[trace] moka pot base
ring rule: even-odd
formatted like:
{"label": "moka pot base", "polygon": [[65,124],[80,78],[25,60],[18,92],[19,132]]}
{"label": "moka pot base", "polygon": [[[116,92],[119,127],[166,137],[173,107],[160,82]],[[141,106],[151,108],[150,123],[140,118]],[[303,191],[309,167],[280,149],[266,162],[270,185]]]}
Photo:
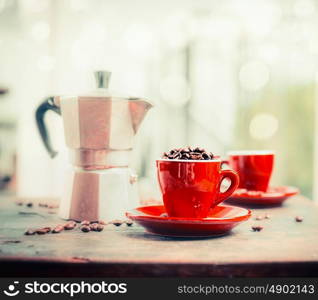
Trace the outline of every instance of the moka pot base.
{"label": "moka pot base", "polygon": [[108,222],[117,219],[121,219],[125,217],[125,212],[128,210],[138,206],[137,177],[130,168],[125,167],[117,168],[119,167],[100,170],[87,170],[80,168],[70,167],[67,171],[64,186],[64,193],[60,203],[59,216],[64,219],[71,219],[77,221],[84,221],[82,220],[95,221],[102,220]]}

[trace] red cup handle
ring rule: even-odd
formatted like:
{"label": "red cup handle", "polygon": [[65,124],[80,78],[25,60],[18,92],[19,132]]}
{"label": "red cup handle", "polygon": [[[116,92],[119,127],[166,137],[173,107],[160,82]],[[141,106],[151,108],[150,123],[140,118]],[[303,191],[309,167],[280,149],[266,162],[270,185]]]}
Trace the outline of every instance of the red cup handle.
{"label": "red cup handle", "polygon": [[229,178],[231,182],[231,184],[229,188],[224,192],[220,192],[216,203],[214,204],[216,205],[220,203],[231,196],[237,188],[239,184],[239,177],[237,173],[235,171],[231,170],[221,170],[221,174],[220,185],[220,187],[222,182],[225,178]]}

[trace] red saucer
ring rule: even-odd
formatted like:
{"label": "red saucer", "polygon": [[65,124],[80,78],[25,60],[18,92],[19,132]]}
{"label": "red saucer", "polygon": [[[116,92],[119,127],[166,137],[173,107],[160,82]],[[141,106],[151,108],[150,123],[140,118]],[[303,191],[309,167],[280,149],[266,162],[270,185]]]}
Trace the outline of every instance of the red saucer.
{"label": "red saucer", "polygon": [[281,204],[290,197],[295,195],[299,193],[299,189],[289,186],[279,186],[277,187],[270,187],[267,192],[255,191],[249,191],[245,189],[237,189],[233,194],[227,201],[232,203],[239,204],[267,205],[277,205]]}
{"label": "red saucer", "polygon": [[183,237],[205,237],[223,235],[242,222],[247,220],[251,214],[250,210],[243,208],[226,205],[219,205],[211,210],[208,217],[199,219],[193,218],[185,218],[167,217],[162,215],[166,213],[164,205],[156,205],[154,206],[149,206],[139,207],[131,211],[126,213],[126,216],[145,228],[149,232],[155,234],[166,236]]}

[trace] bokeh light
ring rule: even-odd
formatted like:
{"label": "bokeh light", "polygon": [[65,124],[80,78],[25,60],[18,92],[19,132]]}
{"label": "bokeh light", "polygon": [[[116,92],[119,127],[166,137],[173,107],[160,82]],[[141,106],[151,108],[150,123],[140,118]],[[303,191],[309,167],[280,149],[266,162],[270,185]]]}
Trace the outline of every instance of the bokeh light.
{"label": "bokeh light", "polygon": [[260,61],[250,61],[241,67],[239,74],[239,79],[241,84],[244,89],[251,91],[256,91],[262,88],[268,83],[269,79],[269,70],[268,66],[264,63]]}
{"label": "bokeh light", "polygon": [[274,136],[278,129],[279,125],[278,119],[273,115],[268,113],[259,113],[253,117],[250,123],[249,130],[250,134],[253,139],[260,140],[265,140],[270,138]]}

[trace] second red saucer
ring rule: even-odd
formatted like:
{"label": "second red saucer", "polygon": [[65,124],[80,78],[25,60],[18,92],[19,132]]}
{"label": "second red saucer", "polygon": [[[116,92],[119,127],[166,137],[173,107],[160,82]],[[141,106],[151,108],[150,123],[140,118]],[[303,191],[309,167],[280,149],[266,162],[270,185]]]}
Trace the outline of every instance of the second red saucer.
{"label": "second red saucer", "polygon": [[279,186],[277,187],[270,187],[267,192],[255,191],[251,191],[244,189],[237,189],[233,194],[227,201],[227,202],[235,204],[245,204],[260,205],[264,206],[269,205],[279,205],[290,197],[295,195],[299,193],[299,189],[289,186]]}
{"label": "second red saucer", "polygon": [[219,205],[212,209],[211,210],[208,217],[199,219],[191,218],[179,218],[166,216],[165,206],[161,205],[156,205],[152,206],[139,207],[131,211],[126,213],[126,216],[145,228],[148,232],[165,236],[182,237],[205,237],[223,235],[242,222],[247,220],[251,214],[250,210],[243,208],[226,205]]}

